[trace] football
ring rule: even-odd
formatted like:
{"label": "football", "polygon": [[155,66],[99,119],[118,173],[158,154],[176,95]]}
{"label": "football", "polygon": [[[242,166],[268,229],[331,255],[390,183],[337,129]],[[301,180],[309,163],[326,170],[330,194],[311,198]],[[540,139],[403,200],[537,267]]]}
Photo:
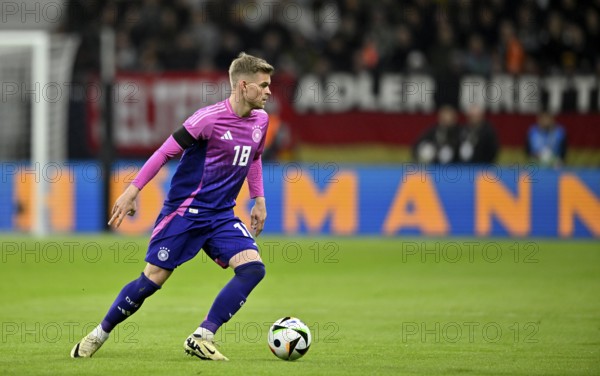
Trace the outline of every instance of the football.
{"label": "football", "polygon": [[268,344],[274,355],[283,360],[295,360],[300,358],[308,352],[311,344],[311,334],[307,325],[297,318],[293,317],[285,317],[276,321],[270,328],[268,334]]}

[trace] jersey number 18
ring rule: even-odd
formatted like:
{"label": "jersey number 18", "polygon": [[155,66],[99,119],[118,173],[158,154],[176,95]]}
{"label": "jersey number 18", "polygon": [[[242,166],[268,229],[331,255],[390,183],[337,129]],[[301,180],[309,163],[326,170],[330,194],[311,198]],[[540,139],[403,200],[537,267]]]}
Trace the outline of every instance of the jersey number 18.
{"label": "jersey number 18", "polygon": [[[235,152],[235,156],[232,165],[245,166],[247,165],[251,151],[251,146],[244,146],[236,145],[234,148]],[[241,154],[240,152],[241,149]]]}

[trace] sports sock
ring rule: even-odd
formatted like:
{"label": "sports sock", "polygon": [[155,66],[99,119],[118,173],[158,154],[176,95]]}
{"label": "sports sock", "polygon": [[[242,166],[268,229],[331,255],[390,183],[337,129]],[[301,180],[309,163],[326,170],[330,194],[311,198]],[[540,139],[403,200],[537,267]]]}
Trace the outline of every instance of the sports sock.
{"label": "sports sock", "polygon": [[140,277],[137,279],[124,286],[107,313],[101,324],[102,329],[108,333],[116,326],[138,310],[144,301],[161,287],[149,279],[142,273]]}
{"label": "sports sock", "polygon": [[200,337],[209,341],[213,341],[214,337],[214,333],[207,329],[202,327],[198,327],[194,332],[193,334],[197,337]]}
{"label": "sports sock", "polygon": [[214,334],[220,328],[222,324],[227,322],[241,307],[245,302],[247,297],[257,284],[262,280],[265,275],[265,267],[263,263],[259,261],[254,261],[238,266],[235,270],[235,275],[220,292],[213,303],[206,318],[199,327],[206,329]]}
{"label": "sports sock", "polygon": [[109,335],[110,334],[103,329],[101,324],[98,325],[98,326],[93,329],[91,333],[102,342],[104,342],[108,339]]}

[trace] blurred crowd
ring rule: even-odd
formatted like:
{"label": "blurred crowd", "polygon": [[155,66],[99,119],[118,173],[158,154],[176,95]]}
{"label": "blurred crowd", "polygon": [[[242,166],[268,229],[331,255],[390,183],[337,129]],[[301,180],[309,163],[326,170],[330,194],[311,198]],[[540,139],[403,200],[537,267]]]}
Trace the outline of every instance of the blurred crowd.
{"label": "blurred crowd", "polygon": [[442,77],[449,74],[477,74],[486,76],[499,72],[546,74],[557,72],[600,73],[600,0],[405,0],[259,0],[255,1],[181,0],[114,0],[100,1],[75,0],[67,2],[71,8],[63,30],[82,34],[82,46],[78,55],[76,72],[95,70],[99,62],[99,30],[106,25],[116,30],[117,62],[119,70],[151,71],[180,70],[224,70],[241,50],[264,57],[282,71],[295,75],[311,72],[324,74],[331,71],[419,71]]}
{"label": "blurred crowd", "polygon": [[[424,132],[414,144],[412,149],[413,159],[416,163],[431,164],[451,164],[456,163],[479,164],[488,164],[497,162],[500,145],[494,127],[486,120],[485,113],[482,107],[475,105],[470,106],[464,114],[465,118],[464,123],[459,123],[457,110],[449,105],[442,105],[438,111],[437,116],[437,122]],[[524,150],[529,160],[542,166],[559,168],[564,165],[567,151],[567,136],[564,127],[556,121],[552,113],[545,111],[540,111],[537,116],[536,122],[530,127],[524,140]]]}
{"label": "blurred crowd", "polygon": [[444,105],[438,110],[437,123],[425,132],[417,141],[413,147],[413,157],[416,162],[430,164],[471,163],[482,164],[493,163],[497,157],[499,146],[496,134],[493,128],[485,119],[484,111],[481,107],[473,105],[465,112],[466,122],[462,125],[458,123],[458,114],[452,106]]}
{"label": "blurred crowd", "polygon": [[[100,61],[100,32],[105,26],[115,31],[117,69],[123,71],[160,72],[173,70],[209,72],[225,70],[241,50],[264,58],[276,67],[277,72],[297,77],[309,73],[323,76],[331,72],[410,72],[431,74],[441,87],[451,87],[461,75],[474,74],[486,77],[497,73],[541,75],[583,73],[600,74],[600,0],[307,0],[112,0],[102,1],[72,0],[63,31],[78,33],[82,39],[75,66],[75,80],[90,72],[98,72]],[[487,123],[482,109],[474,106],[466,111],[464,124],[458,125],[456,111],[451,100],[439,100],[438,122],[413,144],[413,160],[424,163],[494,163],[498,157],[499,145],[493,125]],[[530,159],[551,166],[559,166],[565,161],[566,137],[563,127],[555,123],[551,114],[541,113],[525,139],[525,150]]]}

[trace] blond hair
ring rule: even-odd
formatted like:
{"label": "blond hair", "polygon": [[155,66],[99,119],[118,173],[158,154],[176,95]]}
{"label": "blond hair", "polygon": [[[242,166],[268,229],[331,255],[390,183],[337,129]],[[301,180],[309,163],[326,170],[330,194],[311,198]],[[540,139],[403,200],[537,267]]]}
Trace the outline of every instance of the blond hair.
{"label": "blond hair", "polygon": [[260,72],[266,73],[270,75],[274,73],[274,67],[268,63],[263,59],[241,52],[236,59],[233,60],[229,68],[229,75],[232,89],[239,80],[240,75],[253,74]]}

